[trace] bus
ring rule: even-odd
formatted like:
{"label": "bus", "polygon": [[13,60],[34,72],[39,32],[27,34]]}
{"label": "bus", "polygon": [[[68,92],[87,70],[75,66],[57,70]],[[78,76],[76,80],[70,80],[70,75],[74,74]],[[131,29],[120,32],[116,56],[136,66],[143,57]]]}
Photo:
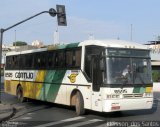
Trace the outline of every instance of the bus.
{"label": "bus", "polygon": [[145,45],[121,40],[87,40],[77,43],[73,43],[60,45],[50,46],[46,48],[16,52],[9,52],[6,56],[5,79],[5,92],[9,94],[16,95],[19,101],[22,102],[27,98],[29,98],[59,104],[70,106],[74,106],[77,115],[83,115],[86,109],[101,112],[110,112],[130,110],[152,109],[153,97],[152,89],[153,85],[151,73],[151,65],[150,50]]}

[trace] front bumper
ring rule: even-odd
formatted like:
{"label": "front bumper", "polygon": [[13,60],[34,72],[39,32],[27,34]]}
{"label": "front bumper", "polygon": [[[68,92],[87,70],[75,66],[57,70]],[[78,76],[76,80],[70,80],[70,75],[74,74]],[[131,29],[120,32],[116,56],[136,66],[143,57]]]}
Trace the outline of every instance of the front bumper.
{"label": "front bumper", "polygon": [[136,98],[132,99],[134,98],[130,99],[119,99],[105,100],[102,102],[103,108],[102,107],[103,112],[109,112],[118,111],[133,110],[147,109],[151,109],[153,104],[153,98],[151,97],[149,98],[138,98],[138,99]]}

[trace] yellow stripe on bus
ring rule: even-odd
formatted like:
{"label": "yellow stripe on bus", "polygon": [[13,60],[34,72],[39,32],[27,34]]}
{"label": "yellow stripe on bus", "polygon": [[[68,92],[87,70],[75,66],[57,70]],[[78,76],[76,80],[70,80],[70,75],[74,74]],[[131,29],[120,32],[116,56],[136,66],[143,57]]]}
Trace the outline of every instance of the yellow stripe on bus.
{"label": "yellow stripe on bus", "polygon": [[152,87],[146,87],[146,91],[144,92],[148,93],[151,93],[152,91]]}
{"label": "yellow stripe on bus", "polygon": [[36,82],[42,82],[40,83],[36,83],[35,85],[36,89],[35,87],[36,92],[35,90],[36,95],[36,99],[38,99],[40,95],[40,93],[42,89],[44,80],[45,80],[46,71],[42,70],[43,71],[38,71],[35,81]]}
{"label": "yellow stripe on bus", "polygon": [[5,92],[13,95],[16,95],[17,86],[19,83],[19,81],[18,81],[4,80],[6,81],[4,83],[5,87],[4,85],[5,91]]}
{"label": "yellow stripe on bus", "polygon": [[40,93],[43,87],[43,83],[45,79],[46,71],[42,70],[43,71],[38,71],[36,76],[35,81],[19,81],[5,80],[4,84],[5,86],[5,92],[13,95],[16,95],[17,87],[19,83],[23,89],[23,96],[26,97],[34,99],[38,99],[40,95]]}

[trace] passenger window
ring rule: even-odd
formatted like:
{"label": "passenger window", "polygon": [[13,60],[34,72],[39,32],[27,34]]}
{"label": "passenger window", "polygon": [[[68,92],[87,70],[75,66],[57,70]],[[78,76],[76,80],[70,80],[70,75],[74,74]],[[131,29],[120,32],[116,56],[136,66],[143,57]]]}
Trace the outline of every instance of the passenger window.
{"label": "passenger window", "polygon": [[56,53],[56,58],[55,62],[56,60],[55,66],[59,68],[59,67],[64,68],[65,66],[65,61],[64,52],[63,51],[59,51],[57,52]]}
{"label": "passenger window", "polygon": [[68,67],[72,67],[72,62],[73,52],[71,51],[66,51],[66,66]]}
{"label": "passenger window", "polygon": [[76,50],[75,55],[75,65],[76,67],[80,67],[81,65],[81,50]]}
{"label": "passenger window", "polygon": [[55,53],[53,52],[48,52],[48,58],[47,56],[48,60],[48,66],[49,68],[53,68],[55,63]]}

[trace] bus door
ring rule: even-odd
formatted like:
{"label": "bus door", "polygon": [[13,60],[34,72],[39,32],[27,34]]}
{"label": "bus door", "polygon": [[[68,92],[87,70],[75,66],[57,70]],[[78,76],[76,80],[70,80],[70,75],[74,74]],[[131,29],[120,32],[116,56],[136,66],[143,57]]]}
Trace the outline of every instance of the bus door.
{"label": "bus door", "polygon": [[102,72],[100,68],[100,57],[96,56],[95,56],[93,57],[92,58],[92,84],[93,82],[92,89],[92,96],[91,94],[92,98],[92,110],[98,111],[102,111],[102,96],[100,92],[100,87],[102,83]]}

